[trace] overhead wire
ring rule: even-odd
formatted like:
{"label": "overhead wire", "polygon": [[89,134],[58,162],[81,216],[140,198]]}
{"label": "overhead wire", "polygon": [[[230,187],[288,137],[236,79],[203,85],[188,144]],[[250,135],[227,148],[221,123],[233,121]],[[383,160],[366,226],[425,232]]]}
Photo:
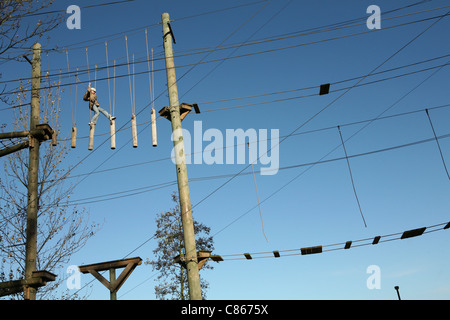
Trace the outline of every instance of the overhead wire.
{"label": "overhead wire", "polygon": [[[386,59],[369,73],[374,72],[393,58],[435,25],[450,13],[450,11],[445,15],[444,15],[430,25],[424,30],[417,35]],[[285,141],[287,138],[297,131],[306,124],[333,104],[351,90],[350,88],[337,98],[331,102],[321,109],[311,117],[296,128],[286,137],[281,140],[278,145]],[[196,205],[192,206],[192,209],[204,201],[215,193],[221,189],[227,184],[245,171],[249,167],[247,166],[238,172],[232,177],[211,192],[200,200]],[[267,200],[280,191],[295,180],[305,172],[304,170],[300,175],[298,175],[289,181],[284,185],[262,201],[263,202]],[[245,215],[255,208],[254,206],[253,208],[240,216],[232,222],[218,232],[214,236],[221,232]],[[380,116],[385,112],[391,108],[393,107],[391,106],[383,112]],[[364,78],[363,78],[355,84],[359,84]],[[428,80],[432,75],[431,75],[424,81]],[[410,94],[415,88],[409,92]],[[271,151],[269,149],[266,153]],[[359,132],[363,129],[361,129],[357,132]],[[436,72],[440,70],[439,68]],[[324,157],[320,158],[323,159]]]}
{"label": "overhead wire", "polygon": [[[450,107],[450,103],[445,105],[442,105],[404,112],[395,114],[351,122],[344,123],[338,125],[341,127],[364,124],[370,122],[395,118],[424,112],[427,110],[436,110]],[[106,169],[98,170],[94,172],[88,173],[83,173],[66,177],[66,179],[72,179],[81,177],[85,175],[92,174],[98,174],[133,167],[135,166],[146,165],[153,163],[165,161],[174,160],[174,157],[166,157],[138,163],[130,164]],[[292,135],[293,136],[308,134],[335,129],[336,125],[331,126],[307,130],[307,131],[298,132]],[[191,157],[204,151],[196,151],[198,152],[186,153],[186,156]],[[300,165],[305,166],[314,164],[316,162]],[[272,141],[269,138],[265,140],[257,140],[260,141]],[[237,144],[236,147],[240,147],[240,144]],[[446,137],[440,136],[438,139]],[[222,149],[229,148],[227,147],[223,147]],[[349,156],[350,159],[354,156]],[[343,158],[339,158],[340,161]],[[291,166],[287,167],[291,169]],[[255,141],[249,141],[252,142],[257,142]],[[322,163],[327,163],[325,162],[319,162]],[[281,136],[282,138],[286,136]]]}
{"label": "overhead wire", "polygon": [[430,124],[434,137],[438,147],[439,151],[443,164],[444,168],[448,178],[450,179],[450,175],[448,170],[446,164],[441,148],[440,144],[435,131],[431,118],[429,114],[429,110],[427,108],[426,110],[426,114]]}
{"label": "overhead wire", "polygon": [[[145,243],[144,241],[144,245],[147,241],[149,241],[148,239]],[[138,249],[140,247],[139,245]],[[135,251],[137,249],[136,247]],[[142,243],[141,246],[143,245]],[[133,250],[133,252],[134,252],[134,251]]]}
{"label": "overhead wire", "polygon": [[[358,26],[365,24],[366,17],[361,17],[361,18],[343,21],[329,25],[318,27],[308,29],[276,36],[267,37],[262,39],[255,42],[245,44],[239,43],[237,44],[227,45],[233,47],[260,43],[266,41],[282,40],[283,39],[288,38],[294,34],[294,37],[299,36],[310,35],[316,33],[325,32],[342,29],[343,28]],[[428,1],[421,1],[414,4],[401,7],[391,10],[387,11],[383,13],[385,21],[427,12],[438,10],[449,7],[450,6],[443,6],[435,8],[423,10],[411,13],[404,14],[399,16],[391,17],[386,17],[386,15],[396,11],[402,10]],[[161,23],[156,23],[156,24],[139,28],[136,30],[141,31],[146,28],[151,27],[156,27]],[[360,20],[364,20],[364,23],[360,23],[352,25],[348,24]],[[218,50],[225,49],[229,49],[229,47],[215,49]],[[69,48],[71,45],[66,45],[62,48]],[[129,33],[125,31],[118,34]],[[213,48],[207,48],[207,50],[211,50]],[[81,42],[85,45],[86,41]],[[199,50],[197,49],[190,49],[193,50]],[[177,21],[181,19],[175,19]],[[119,37],[115,38],[119,40]],[[196,53],[193,54],[202,53],[200,52]],[[264,0],[263,2],[268,0]]]}
{"label": "overhead wire", "polygon": [[[154,28],[160,26],[161,24],[160,22],[152,24],[140,27],[127,30],[91,39],[80,42],[64,45],[60,46],[63,48],[70,48],[75,47],[74,49],[79,49],[83,47],[76,47],[75,46],[107,38],[116,37],[110,40],[114,40],[121,39],[122,34],[137,34],[148,28]],[[195,18],[199,16],[206,15],[223,12],[230,10],[253,5],[269,1],[270,0],[261,0],[259,1],[255,1],[234,6],[220,9],[216,10],[208,11],[198,14],[184,17],[170,19],[173,21],[180,21]],[[96,43],[90,45],[92,46],[99,45],[100,42]]]}
{"label": "overhead wire", "polygon": [[[213,72],[226,61],[228,57],[229,57],[233,54],[240,48],[244,45],[256,34],[271,21],[278,15],[288,6],[289,6],[292,1],[293,0],[289,0],[284,6],[273,15],[262,25],[254,32],[242,43],[232,51],[229,53],[227,57],[222,60],[211,69],[205,75],[186,91],[184,93],[182,96],[183,97],[198,85],[204,80]],[[255,13],[255,17],[259,12],[259,11]],[[265,6],[260,9],[260,10],[264,9]],[[269,4],[270,2],[266,3]],[[249,18],[252,19],[253,17]]]}
{"label": "overhead wire", "polygon": [[[339,250],[347,250],[351,248],[370,245],[372,246],[380,243],[397,240],[408,239],[412,237],[406,237],[406,232],[424,229],[424,231],[420,235],[438,231],[448,230],[450,226],[450,222],[445,222],[421,228],[414,229],[401,232],[392,233],[379,236],[330,244],[320,246],[321,250],[317,253],[334,251]],[[230,260],[251,260],[261,258],[277,258],[298,255],[303,255],[308,254],[301,250],[313,247],[305,247],[292,249],[276,250],[277,253],[287,253],[289,254],[275,256],[273,251],[256,252],[232,254],[220,255],[223,261]],[[354,243],[360,243],[365,241],[365,243],[354,245]],[[383,238],[388,238],[384,240]]]}
{"label": "overhead wire", "polygon": [[[111,155],[104,161],[91,171],[92,172],[96,171],[97,169],[109,159],[111,158],[119,152],[125,145],[123,145],[120,149]],[[79,164],[80,164],[87,158],[93,154],[95,153],[93,152],[91,153],[90,153],[77,163],[72,169],[76,168]],[[153,102],[150,102],[137,113],[137,115],[147,108]],[[187,73],[191,72],[196,65],[195,65],[187,71],[182,75],[180,79],[186,75]],[[161,97],[167,90],[168,89],[166,89],[158,95],[159,96],[153,99],[155,100]],[[77,186],[80,183],[90,175],[86,175],[86,176],[76,183]],[[104,140],[100,145],[99,147],[100,147],[108,141],[109,140]],[[96,148],[94,151],[98,150],[99,148]]]}
{"label": "overhead wire", "polygon": [[[179,68],[187,67],[191,67],[191,69],[187,71],[189,72],[193,68],[199,64],[209,63],[216,62],[223,60],[223,58],[220,59],[216,59],[205,61],[196,62],[196,63],[187,64],[179,66]],[[142,72],[137,72],[115,76],[114,78],[130,77],[132,75],[139,75],[149,72],[147,71],[140,71]],[[256,53],[239,55],[238,56],[230,57],[227,59],[233,58],[237,58],[246,57],[250,55],[255,54],[265,53],[273,51],[274,50],[266,50],[264,51],[260,51]],[[14,91],[3,93],[0,94],[1,95],[14,94],[14,93],[31,91],[31,89],[25,89],[27,90]],[[164,68],[162,69],[158,69],[151,71],[153,72],[162,71],[166,70]],[[67,83],[65,84],[61,84],[61,86],[69,86],[73,84],[71,83]],[[108,77],[104,78],[97,79],[100,81],[108,80]],[[41,89],[48,89],[53,86],[42,87]],[[441,18],[449,15],[447,14],[439,17],[441,17]],[[361,76],[364,77],[371,76],[371,74],[369,74],[365,76]],[[81,83],[84,81],[80,81]]]}
{"label": "overhead wire", "polygon": [[[279,145],[285,141],[291,135],[296,132],[320,114],[327,109],[344,96],[358,84],[364,80],[369,75],[373,73],[393,58],[407,47],[437,23],[444,17],[448,15],[450,12],[442,16],[432,24],[396,51],[370,72],[369,71],[368,75],[362,78],[336,98],[315,113],[300,125],[295,128],[289,135],[281,140],[278,144]],[[215,189],[206,196],[201,199],[196,205],[192,206],[192,210],[194,208],[211,196],[230,182],[236,177],[246,170],[249,167],[247,166],[238,172],[230,179]],[[265,153],[267,154],[270,150]]]}
{"label": "overhead wire", "polygon": [[[446,13],[448,14],[442,16],[436,21],[399,49],[380,64],[369,73],[369,74],[373,73],[403,50],[427,31],[444,17],[448,15],[450,12]],[[195,204],[191,206],[191,211],[221,189],[230,182],[245,171],[249,167],[247,166],[232,176],[232,177],[210,192]],[[299,126],[294,130],[286,137],[281,140],[278,145],[285,141],[289,137],[329,107],[342,97],[352,89],[352,87],[328,104]],[[151,237],[131,252],[127,256],[135,251],[146,243],[148,243],[154,237]],[[360,83],[365,78],[361,78],[355,85]],[[269,149],[266,153],[271,151]]]}
{"label": "overhead wire", "polygon": [[[126,257],[130,255],[137,250],[142,246],[149,242],[154,237],[151,237],[145,241],[136,248],[130,252],[124,257]],[[176,80],[181,80],[181,79],[195,68],[199,63],[196,64],[186,72],[178,79]],[[155,100],[161,96],[166,90],[158,96]],[[240,28],[241,27],[237,28],[240,29]],[[143,110],[142,108],[141,112]],[[79,291],[78,289],[77,293]],[[273,0],[269,0],[271,1]]]}
{"label": "overhead wire", "polygon": [[[367,31],[355,33],[347,35],[335,37],[294,45],[277,48],[269,50],[264,50],[237,56],[217,59],[211,60],[203,63],[217,62],[230,59],[245,57],[252,55],[266,53],[281,50],[289,49],[301,46],[314,44],[326,41],[330,41],[352,36],[373,32],[373,30],[367,30]],[[220,50],[226,49],[239,48],[246,45],[251,45],[256,44],[261,42],[251,43],[247,42],[239,43],[228,48],[229,47],[221,48],[222,44],[210,49],[194,53],[196,54]],[[409,24],[423,22],[432,19],[437,19],[443,16],[436,16],[434,17],[426,18],[400,24],[383,28],[383,30],[404,26]],[[13,82],[18,80],[4,80],[0,82],[1,83]],[[188,64],[177,67],[179,68],[191,66],[193,64]],[[399,18],[405,15],[395,17],[387,18],[385,20]],[[179,55],[174,55],[174,57],[179,57],[186,56],[186,54]],[[148,59],[144,59],[138,63],[147,62]],[[125,63],[116,65],[121,66],[127,65],[126,61]],[[98,70],[106,69],[106,65],[105,67],[99,67]],[[80,73],[82,74],[86,71],[81,68]],[[153,60],[161,60],[165,58],[157,58]],[[282,37],[274,40],[280,40],[285,39]],[[437,8],[435,10],[444,8],[449,6]],[[63,76],[69,73],[62,73]],[[144,72],[139,72],[137,74],[141,74]],[[107,80],[104,78],[100,80]],[[324,31],[330,31],[329,29]],[[158,71],[165,70],[163,69]]]}
{"label": "overhead wire", "polygon": [[363,222],[365,227],[367,227],[367,224],[363,214],[358,196],[356,189],[352,172],[348,156],[344,141],[340,127],[341,126],[337,126],[340,138],[345,155],[345,157],[349,171],[351,181],[354,193],[358,206]]}
{"label": "overhead wire", "polygon": [[[345,140],[346,141],[351,139],[375,121],[382,118],[384,114],[404,99],[410,94],[416,90],[427,81],[443,68],[443,66],[435,71],[415,86],[400,98],[398,99],[376,117],[370,120],[362,127]],[[285,188],[290,184],[302,176],[308,171],[312,169],[317,164],[321,163],[327,157],[342,145],[338,144],[335,148],[332,149],[318,160],[310,165],[308,168],[298,174],[276,190],[263,200],[260,202],[262,203],[268,200]],[[254,206],[248,210],[235,219],[217,232],[214,236],[223,231],[246,215],[250,213],[257,206]]]}
{"label": "overhead wire", "polygon": [[[287,249],[270,251],[229,254],[223,255],[211,254],[210,260],[217,262],[243,260],[249,260],[270,258],[274,258],[276,259],[302,255],[315,254],[335,251],[346,250],[353,248],[378,245],[378,244],[383,243],[407,239],[434,232],[446,230],[450,228],[450,222],[445,222],[421,228],[413,229],[400,232],[386,234],[384,235],[343,242],[317,246],[315,248],[321,247],[319,248],[321,249],[314,252],[309,252],[309,249],[314,247],[304,247],[292,249]],[[157,271],[121,295],[121,298],[154,277],[162,271]],[[407,236],[408,232],[416,232],[416,234],[411,236]]]}

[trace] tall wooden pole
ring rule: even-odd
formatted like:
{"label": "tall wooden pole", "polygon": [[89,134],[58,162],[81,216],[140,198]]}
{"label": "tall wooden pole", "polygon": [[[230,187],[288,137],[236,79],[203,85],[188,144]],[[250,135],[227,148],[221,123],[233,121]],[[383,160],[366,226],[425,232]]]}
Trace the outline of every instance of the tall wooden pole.
{"label": "tall wooden pole", "polygon": [[170,27],[169,13],[162,13],[163,34],[163,38],[165,53],[165,58],[170,107],[169,108],[172,127],[174,148],[175,152],[177,178],[183,229],[187,272],[189,288],[190,300],[202,300],[195,238],[195,237],[190,197],[186,164],[180,114],[180,108],[176,81],[176,77],[172,46],[173,38],[172,31]]}
{"label": "tall wooden pole", "polygon": [[[33,271],[36,271],[37,247],[37,222],[38,200],[38,181],[39,159],[39,147],[40,141],[30,134],[29,143],[28,187],[26,241],[25,280],[31,280]],[[32,74],[31,106],[30,119],[30,131],[35,129],[39,123],[40,103],[41,60],[41,45],[37,42],[33,47]],[[36,300],[36,289],[31,287],[26,287],[24,290],[24,299]]]}

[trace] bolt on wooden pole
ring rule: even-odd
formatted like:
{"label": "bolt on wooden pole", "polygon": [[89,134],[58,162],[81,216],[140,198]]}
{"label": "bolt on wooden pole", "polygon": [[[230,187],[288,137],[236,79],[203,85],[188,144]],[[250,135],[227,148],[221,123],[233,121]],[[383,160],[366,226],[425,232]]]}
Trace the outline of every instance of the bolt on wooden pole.
{"label": "bolt on wooden pole", "polygon": [[190,197],[186,164],[180,114],[180,110],[177,86],[172,44],[173,40],[173,36],[170,24],[169,13],[162,13],[163,35],[163,40],[165,52],[165,58],[168,92],[169,92],[170,116],[172,127],[174,148],[175,152],[177,178],[184,239],[185,254],[190,300],[202,300],[198,264],[196,245]]}
{"label": "bolt on wooden pole", "polygon": [[[40,141],[31,134],[29,140],[30,144],[29,151],[28,182],[27,217],[26,238],[25,269],[25,279],[31,281],[34,271],[36,271],[37,247],[37,223],[38,201],[38,181],[39,159],[39,151]],[[40,114],[40,93],[41,71],[41,45],[37,42],[33,47],[32,74],[31,104],[30,123],[30,131],[34,130],[39,123]],[[24,287],[24,298],[28,300],[36,300],[36,289],[32,287]]]}

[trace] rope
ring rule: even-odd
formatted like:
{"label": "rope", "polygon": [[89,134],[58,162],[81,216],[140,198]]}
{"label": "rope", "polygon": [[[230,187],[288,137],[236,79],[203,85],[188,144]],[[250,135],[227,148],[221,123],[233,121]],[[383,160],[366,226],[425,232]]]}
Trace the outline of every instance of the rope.
{"label": "rope", "polygon": [[262,227],[262,231],[265,238],[267,242],[269,242],[264,231],[264,224],[261,211],[260,203],[257,186],[255,174],[253,166],[253,162],[251,158],[251,156],[250,143],[248,142],[249,155],[249,159],[252,167],[253,176],[255,185],[256,192],[258,203],[258,205],[260,216]]}
{"label": "rope", "polygon": [[[87,67],[88,73],[88,77],[89,83],[91,82],[90,75],[89,64],[88,53],[88,49],[89,48],[85,47],[86,53]],[[92,117],[92,112],[89,107],[90,112],[89,113],[89,119],[93,118]]]}
{"label": "rope", "polygon": [[[72,123],[74,127],[74,117],[73,102],[72,91],[72,87],[70,84],[69,88],[70,96],[71,109],[72,117]],[[69,78],[69,85],[71,82],[70,71],[69,60],[68,51],[66,48],[66,54],[67,66]]]}
{"label": "rope", "polygon": [[[60,69],[59,68],[59,73],[58,90],[58,94],[59,96],[57,98],[57,105],[56,109],[58,113],[58,114],[59,116],[59,113],[60,107],[59,109],[60,101],[60,86],[59,86],[61,82],[61,74],[62,70]],[[55,128],[57,128],[57,121],[56,121],[55,122]],[[58,118],[58,117],[57,115],[56,120],[57,120]]]}
{"label": "rope", "polygon": [[115,72],[116,61],[114,58],[113,76],[114,74],[113,83],[113,111],[112,115],[116,114],[115,113],[115,84],[116,76],[115,78],[116,73]]}
{"label": "rope", "polygon": [[107,42],[105,41],[106,59],[107,76],[108,78],[108,90],[109,98],[110,114],[112,114],[113,116],[111,109],[111,99],[110,84],[109,67],[108,53]]}
{"label": "rope", "polygon": [[127,36],[125,36],[126,47],[127,55],[127,61],[128,71],[129,83],[130,97],[130,101],[131,107],[133,110],[133,98],[131,84],[130,68],[129,63],[129,55],[128,51]]}
{"label": "rope", "polygon": [[154,90],[155,86],[154,85],[154,66],[153,62],[154,64],[153,57],[153,48],[151,48],[152,58],[152,89],[151,104],[153,111],[154,109],[155,97]]}
{"label": "rope", "polygon": [[75,92],[76,99],[75,100],[75,106],[73,122],[73,127],[77,126],[76,125],[76,118],[77,104],[78,98],[77,100],[78,95],[77,90],[78,84],[79,78],[78,80],[78,75],[79,67],[77,67],[76,77]]}
{"label": "rope", "polygon": [[[152,85],[152,78],[151,80],[152,74],[150,70],[150,64],[149,53],[148,38],[147,33],[147,29],[145,29],[146,42],[147,56],[147,61],[149,73],[148,72],[149,77],[149,81],[150,97],[152,105],[152,110],[153,108],[153,102]],[[153,63],[153,47],[152,49],[152,65]]]}
{"label": "rope", "polygon": [[88,49],[89,48],[85,47],[86,53],[87,67],[88,73],[88,77],[90,83],[90,75],[89,64],[88,53]]}
{"label": "rope", "polygon": [[436,142],[439,150],[440,154],[445,170],[447,174],[447,176],[450,180],[450,175],[447,168],[445,161],[440,145],[438,138],[437,138],[435,130],[432,122],[430,117],[428,109],[425,109],[425,111],[432,129],[434,136]]}
{"label": "rope", "polygon": [[359,209],[360,213],[364,223],[365,227],[367,227],[367,225],[364,217],[356,191],[354,182],[350,165],[349,160],[344,142],[341,131],[340,126],[338,126],[338,129],[340,137],[344,151],[348,167],[352,184],[353,189],[354,193]]}
{"label": "rope", "polygon": [[97,64],[95,64],[94,80],[94,87],[97,88]]}
{"label": "rope", "polygon": [[134,58],[134,54],[132,55],[133,71],[133,99],[132,110],[132,114],[135,114],[135,67]]}

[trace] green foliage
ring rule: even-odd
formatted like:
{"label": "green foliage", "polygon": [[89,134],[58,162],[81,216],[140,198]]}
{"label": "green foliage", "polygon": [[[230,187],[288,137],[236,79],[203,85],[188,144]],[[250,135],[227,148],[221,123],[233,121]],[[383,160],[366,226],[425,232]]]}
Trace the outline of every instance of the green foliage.
{"label": "green foliage", "polygon": [[[171,197],[176,206],[170,210],[158,214],[156,219],[157,229],[155,236],[158,242],[158,247],[152,252],[157,256],[155,260],[145,262],[152,265],[153,269],[159,271],[157,279],[158,283],[155,287],[155,293],[158,299],[164,300],[168,299],[173,300],[185,300],[189,299],[187,273],[185,268],[174,261],[174,257],[184,254],[183,235],[181,216],[178,195],[174,192]],[[213,240],[212,236],[209,236],[210,228],[194,220],[194,229],[196,237],[196,244],[197,250],[214,250]],[[200,276],[202,293],[204,299],[206,296],[206,291],[208,287],[208,282]],[[200,271],[207,269],[214,269],[207,261]]]}

